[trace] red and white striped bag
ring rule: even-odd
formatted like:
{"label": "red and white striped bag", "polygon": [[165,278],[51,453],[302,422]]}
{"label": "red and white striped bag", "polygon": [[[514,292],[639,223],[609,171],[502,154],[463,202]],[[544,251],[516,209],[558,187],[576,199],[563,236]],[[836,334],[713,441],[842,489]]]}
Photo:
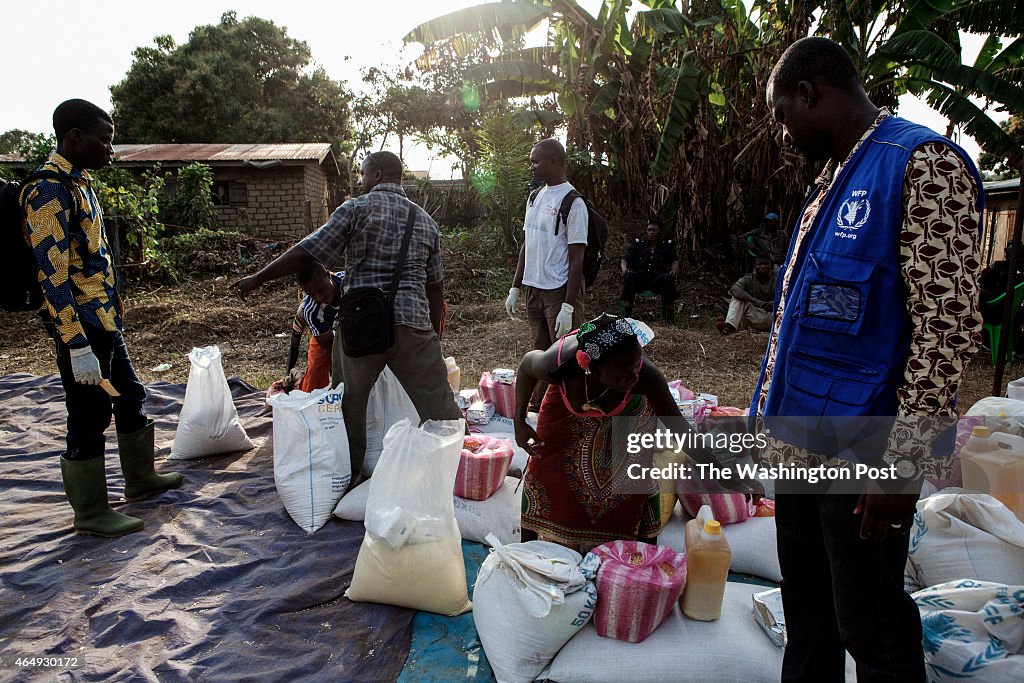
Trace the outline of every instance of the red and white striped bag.
{"label": "red and white striped bag", "polygon": [[454,495],[461,498],[481,501],[489,498],[501,487],[511,464],[514,452],[511,441],[478,434],[465,436],[454,488]]}
{"label": "red and white striped bag", "polygon": [[598,635],[635,643],[641,642],[657,629],[671,612],[684,587],[687,573],[685,556],[665,547],[638,542],[620,540],[601,545],[590,551],[602,561],[596,578],[598,597],[595,622]]}
{"label": "red and white striped bag", "polygon": [[490,401],[494,404],[496,413],[507,418],[513,418],[515,409],[515,384],[502,383],[494,380],[490,372],[484,371],[481,376],[479,384],[479,391],[483,400]]}
{"label": "red and white striped bag", "polygon": [[723,525],[733,524],[745,521],[755,514],[755,508],[752,502],[743,494],[738,493],[716,494],[681,492],[679,496],[685,512],[691,517],[696,517],[697,513],[704,504],[711,507],[714,519]]}

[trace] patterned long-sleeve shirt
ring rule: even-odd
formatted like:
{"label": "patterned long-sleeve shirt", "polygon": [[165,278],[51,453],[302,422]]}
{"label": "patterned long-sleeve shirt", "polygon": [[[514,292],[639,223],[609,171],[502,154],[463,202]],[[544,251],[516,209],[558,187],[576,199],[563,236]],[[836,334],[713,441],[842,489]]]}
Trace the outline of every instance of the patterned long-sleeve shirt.
{"label": "patterned long-sleeve shirt", "polygon": [[[912,329],[909,352],[898,396],[897,418],[904,418],[895,427],[886,461],[911,458],[925,476],[948,476],[949,459],[929,457],[928,442],[936,435],[926,433],[920,417],[956,418],[956,392],[969,355],[976,350],[982,323],[978,305],[977,275],[980,269],[978,227],[981,218],[975,204],[980,191],[961,157],[949,146],[941,143],[927,143],[914,151],[908,163],[903,182],[904,217],[900,237],[900,260]],[[831,160],[816,181],[824,189],[802,215],[793,252],[798,253],[839,170]],[[759,391],[758,411],[762,411],[773,376],[779,327],[782,316],[778,315],[771,335],[764,378]],[[884,109],[850,152],[847,161],[889,113]],[[794,274],[792,262],[788,264],[782,283],[781,306],[785,306],[789,283]],[[772,456],[784,460],[798,455],[794,449],[781,446]]]}
{"label": "patterned long-sleeve shirt", "polygon": [[[28,233],[37,263],[39,280],[45,299],[45,308],[54,321],[63,342],[73,348],[85,347],[88,343],[82,324],[116,332],[122,328],[121,308],[100,206],[91,186],[91,178],[86,171],[74,168],[70,162],[55,152],[40,169],[68,175],[76,191],[76,196],[72,196],[60,181],[53,179],[40,179],[28,183],[23,195],[27,215]],[[72,211],[77,211],[77,221],[72,216]]]}

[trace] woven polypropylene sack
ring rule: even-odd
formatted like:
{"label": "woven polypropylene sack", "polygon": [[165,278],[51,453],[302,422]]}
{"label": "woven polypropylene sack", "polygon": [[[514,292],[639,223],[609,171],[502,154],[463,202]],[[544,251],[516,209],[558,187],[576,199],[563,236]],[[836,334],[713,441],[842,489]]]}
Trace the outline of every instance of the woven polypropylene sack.
{"label": "woven polypropylene sack", "polygon": [[223,369],[221,353],[217,345],[200,348],[193,348],[189,355],[191,366],[185,395],[169,459],[190,459],[248,450],[253,446],[240,422]]}

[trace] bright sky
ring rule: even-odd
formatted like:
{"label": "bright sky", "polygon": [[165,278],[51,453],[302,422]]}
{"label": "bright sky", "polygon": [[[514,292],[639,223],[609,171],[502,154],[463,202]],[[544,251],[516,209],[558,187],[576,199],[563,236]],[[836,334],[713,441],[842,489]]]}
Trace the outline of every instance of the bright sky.
{"label": "bright sky", "polygon": [[[132,64],[132,51],[138,46],[151,46],[154,35],[169,34],[181,45],[195,26],[218,23],[223,12],[234,9],[240,17],[259,16],[287,28],[290,36],[308,43],[315,61],[334,79],[348,81],[350,87],[359,88],[360,68],[376,65],[407,64],[416,54],[415,45],[403,54],[402,36],[420,23],[453,10],[478,4],[478,0],[394,0],[314,2],[309,0],[178,0],[171,2],[143,2],[123,0],[105,0],[89,3],[66,0],[53,0],[46,5],[47,18],[39,19],[39,7],[29,2],[4,3],[5,35],[0,47],[0,63],[8,65],[0,77],[0,87],[8,95],[0,109],[0,132],[19,127],[34,132],[51,132],[51,113],[58,103],[73,96],[87,99],[107,109],[111,107],[109,87],[123,79]],[[417,146],[407,153],[407,163],[412,170],[429,170],[435,179],[449,176],[450,163]],[[902,101],[899,114],[943,132],[946,120],[909,96]],[[36,79],[35,68],[50,80],[27,98],[11,94],[32,92],[25,83]],[[966,57],[972,61],[981,41],[967,42]],[[978,146],[968,138],[961,141],[971,155],[977,157]],[[582,0],[581,5],[596,13],[601,0]],[[44,55],[44,65],[32,66],[35,53]]]}

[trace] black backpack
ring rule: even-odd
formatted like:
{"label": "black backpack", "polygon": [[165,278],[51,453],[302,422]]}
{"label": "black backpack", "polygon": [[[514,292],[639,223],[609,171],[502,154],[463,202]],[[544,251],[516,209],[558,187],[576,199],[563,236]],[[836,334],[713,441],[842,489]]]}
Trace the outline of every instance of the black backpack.
{"label": "black backpack", "polygon": [[[604,258],[604,250],[608,237],[608,226],[607,222],[590,202],[576,190],[572,188],[562,200],[559,212],[560,220],[556,221],[555,234],[557,236],[560,224],[567,224],[568,218],[573,202],[578,198],[583,199],[588,213],[588,240],[585,249],[582,267],[582,274],[585,287],[590,288],[595,282]],[[532,207],[540,188],[530,193],[529,202]]]}
{"label": "black backpack", "polygon": [[22,193],[27,183],[40,179],[50,179],[60,181],[68,191],[75,205],[72,210],[72,220],[77,220],[77,201],[76,192],[70,177],[53,171],[34,171],[21,182],[0,182],[0,252],[5,258],[4,268],[0,268],[0,308],[13,312],[38,310],[45,300],[38,279],[38,268],[32,248],[28,241],[25,223],[26,213],[24,207]]}

